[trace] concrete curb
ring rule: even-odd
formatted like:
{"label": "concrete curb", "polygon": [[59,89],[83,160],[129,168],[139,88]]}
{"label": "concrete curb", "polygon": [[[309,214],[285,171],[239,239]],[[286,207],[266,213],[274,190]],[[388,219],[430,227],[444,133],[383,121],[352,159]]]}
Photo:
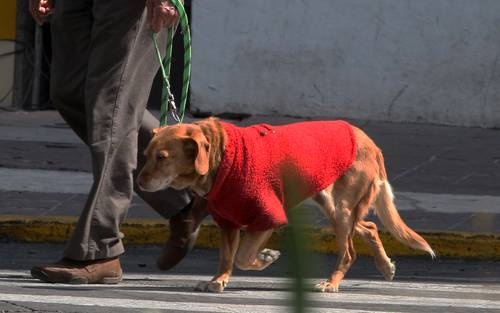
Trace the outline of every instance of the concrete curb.
{"label": "concrete curb", "polygon": [[[0,240],[5,241],[40,243],[64,243],[73,231],[77,218],[68,216],[54,217],[19,216],[13,215],[0,215]],[[439,232],[419,232],[433,248],[439,257],[446,258],[500,260],[500,234],[482,234]],[[150,244],[164,244],[169,235],[169,227],[163,219],[129,219],[120,227],[125,236],[125,244],[145,245]],[[310,227],[305,229],[306,237],[312,251],[322,253],[335,253],[335,239],[330,229]],[[389,256],[426,256],[422,252],[413,250],[399,243],[389,234],[381,231],[380,235]],[[219,238],[219,232],[216,225],[207,221],[202,226],[196,245],[197,247],[214,249],[218,248]],[[268,246],[275,249],[283,246],[286,231],[282,229],[274,233]],[[354,238],[356,250],[359,255],[370,255],[368,248],[359,238]]]}

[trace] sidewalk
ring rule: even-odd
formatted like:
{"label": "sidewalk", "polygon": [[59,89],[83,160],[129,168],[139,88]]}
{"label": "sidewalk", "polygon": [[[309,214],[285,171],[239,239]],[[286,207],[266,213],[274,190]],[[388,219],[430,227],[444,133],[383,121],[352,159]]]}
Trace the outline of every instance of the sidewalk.
{"label": "sidewalk", "polygon": [[[500,259],[500,130],[438,126],[422,124],[402,124],[366,121],[350,121],[370,135],[384,152],[389,177],[396,193],[398,209],[409,226],[422,233],[441,256],[456,257],[483,257]],[[60,242],[66,239],[84,203],[91,184],[90,161],[87,149],[65,124],[55,111],[21,112],[0,112],[0,204],[0,240],[5,239],[38,242],[52,241]],[[164,242],[168,231],[163,220],[137,197],[135,197],[123,230],[129,243],[151,243],[160,244]],[[332,251],[333,239],[326,227],[326,219],[306,201],[304,208],[310,214],[314,248],[322,253]],[[217,246],[217,230],[208,218],[198,241],[199,246],[212,248]],[[242,125],[261,123],[279,124],[302,120],[296,118],[277,116],[252,116],[240,122],[232,121]],[[382,239],[390,255],[414,255],[413,251],[403,248],[383,232]],[[276,238],[282,237],[281,232]]]}

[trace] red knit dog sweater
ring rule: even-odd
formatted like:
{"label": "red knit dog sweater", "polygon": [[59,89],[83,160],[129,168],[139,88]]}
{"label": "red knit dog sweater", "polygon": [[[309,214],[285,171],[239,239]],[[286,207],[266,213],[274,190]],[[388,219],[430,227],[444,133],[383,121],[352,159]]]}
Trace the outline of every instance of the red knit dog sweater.
{"label": "red knit dog sweater", "polygon": [[208,195],[208,210],[221,228],[240,228],[247,225],[247,231],[262,231],[287,224],[286,209],[293,207],[307,198],[326,188],[339,178],[351,165],[356,155],[356,145],[352,127],[345,121],[320,121],[296,123],[282,126],[272,126],[263,124],[243,128],[222,122],[223,127],[227,133],[227,140],[222,160],[212,188]]}

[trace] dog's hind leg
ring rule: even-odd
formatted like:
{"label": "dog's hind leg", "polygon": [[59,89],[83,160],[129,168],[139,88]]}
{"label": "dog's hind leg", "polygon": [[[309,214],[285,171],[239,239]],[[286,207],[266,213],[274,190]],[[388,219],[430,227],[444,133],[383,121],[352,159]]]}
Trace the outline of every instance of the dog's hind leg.
{"label": "dog's hind leg", "polygon": [[387,255],[379,236],[377,227],[375,223],[366,221],[360,221],[356,226],[356,233],[359,234],[362,239],[371,249],[374,254],[374,261],[377,268],[384,277],[388,281],[392,280],[395,274],[396,268],[395,264]]}
{"label": "dog's hind leg", "polygon": [[[386,280],[391,280],[394,276],[396,268],[394,264],[387,255],[379,236],[376,224],[362,220],[355,224],[355,233],[361,237],[371,250],[374,256],[374,261],[378,270],[380,271]],[[326,189],[315,195],[313,199],[319,204],[323,212],[330,221],[332,225],[335,234],[335,211],[332,193],[332,185]],[[353,254],[355,254],[354,249],[352,249]]]}
{"label": "dog's hind leg", "polygon": [[394,276],[396,268],[394,264],[387,255],[379,236],[377,226],[372,222],[364,221],[365,216],[372,206],[380,191],[380,187],[376,180],[368,184],[367,188],[363,188],[365,191],[357,206],[353,212],[356,214],[355,229],[356,233],[359,234],[362,239],[372,250],[376,267],[382,274],[386,280],[392,280]]}
{"label": "dog's hind leg", "polygon": [[334,214],[333,215],[335,223],[336,240],[338,251],[337,261],[334,272],[333,272],[328,280],[320,283],[315,286],[315,289],[322,292],[338,292],[339,284],[355,260],[356,256],[352,240],[354,225],[354,221],[351,212],[350,201],[344,199],[340,199],[335,206]]}
{"label": "dog's hind leg", "polygon": [[332,195],[333,191],[333,185],[330,185],[330,186],[316,194],[312,199],[319,204],[320,207],[325,216],[327,217],[332,225],[334,231],[335,233],[335,208],[333,199]]}
{"label": "dog's hind leg", "polygon": [[280,255],[279,251],[268,249],[261,249],[269,239],[273,233],[273,229],[263,231],[247,232],[241,241],[241,244],[236,255],[235,264],[239,269],[246,270],[263,270],[278,259]]}

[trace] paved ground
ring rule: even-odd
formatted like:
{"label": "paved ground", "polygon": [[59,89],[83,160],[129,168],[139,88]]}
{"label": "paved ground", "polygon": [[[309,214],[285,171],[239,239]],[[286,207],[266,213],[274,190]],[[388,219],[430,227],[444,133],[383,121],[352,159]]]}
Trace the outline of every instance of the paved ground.
{"label": "paved ground", "polygon": [[[64,241],[71,231],[71,226],[84,203],[91,181],[88,151],[54,111],[39,112],[0,112],[0,266],[0,312],[281,312],[289,312],[292,294],[288,278],[294,273],[288,267],[286,250],[278,262],[264,272],[251,273],[238,271],[225,293],[221,295],[194,293],[191,289],[199,280],[209,279],[217,265],[217,251],[198,249],[170,273],[158,273],[153,264],[161,246],[143,243],[162,243],[168,234],[163,221],[139,199],[135,197],[126,226],[121,227],[129,240],[126,253],[121,258],[126,274],[124,282],[116,286],[78,286],[45,284],[29,278],[29,268],[34,264],[54,261],[60,257],[63,246],[59,244],[15,243],[20,240],[30,242]],[[307,293],[312,312],[500,312],[500,155],[500,130],[493,130],[425,125],[351,121],[371,135],[384,151],[389,175],[396,191],[398,207],[405,221],[428,239],[441,257],[434,261],[427,257],[404,257],[412,254],[409,249],[404,250],[384,235],[382,239],[389,253],[398,264],[395,282],[383,282],[370,257],[361,256],[351,270],[339,294],[325,294]],[[335,262],[335,254],[316,254],[310,259],[309,286],[326,275]],[[198,241],[200,246],[217,247],[216,229],[207,222]],[[255,116],[238,123],[245,125],[260,122],[279,124],[299,120],[289,117]],[[331,235],[324,237],[320,231],[313,231],[315,244],[320,241],[331,249]],[[316,213],[310,215],[310,224],[316,227],[325,225],[325,219]],[[311,213],[310,204],[303,207]],[[490,260],[476,260],[485,257]]]}
{"label": "paved ground", "polygon": [[[291,303],[293,296],[290,280],[286,278],[291,276],[286,251],[278,261],[263,272],[250,272],[236,271],[233,279],[223,294],[212,294],[193,292],[192,288],[200,281],[209,279],[217,265],[217,252],[213,250],[194,250],[185,261],[168,273],[156,272],[153,263],[161,247],[155,246],[130,246],[121,260],[126,274],[123,283],[114,286],[45,284],[30,278],[28,270],[34,262],[48,262],[57,258],[63,247],[59,245],[41,244],[20,244],[8,243],[0,245],[0,312],[218,312],[256,313],[261,312],[292,312]],[[307,292],[309,312],[467,312],[500,312],[500,267],[498,262],[447,260],[432,261],[426,258],[395,257],[398,267],[394,282],[386,282],[382,280],[370,258],[361,257],[353,266],[338,294],[322,294]],[[334,255],[312,255],[306,285],[308,289],[327,275],[335,259]]]}
{"label": "paved ground", "polygon": [[[483,246],[499,259],[500,224],[500,152],[498,148],[500,130],[441,126],[421,124],[405,124],[359,121],[351,121],[367,132],[384,151],[388,173],[396,193],[398,207],[404,220],[413,228],[421,232],[455,234],[464,232],[490,235],[489,247],[471,241],[472,249]],[[55,111],[20,112],[1,112],[0,117],[0,197],[0,220],[19,221],[43,217],[76,217],[84,203],[91,183],[90,162],[87,149],[65,124]],[[130,219],[152,218],[157,219],[157,214],[136,197],[128,215]],[[298,121],[299,119],[280,116],[253,116],[236,123],[243,125],[264,122],[274,124]],[[440,241],[449,248],[458,250],[446,255],[464,256],[471,247],[462,247],[453,240]],[[323,226],[327,224],[324,217],[306,203],[312,225]],[[68,234],[60,231],[58,241],[63,241]],[[10,239],[12,239],[12,222],[8,227]],[[38,239],[44,240],[40,234]]]}

